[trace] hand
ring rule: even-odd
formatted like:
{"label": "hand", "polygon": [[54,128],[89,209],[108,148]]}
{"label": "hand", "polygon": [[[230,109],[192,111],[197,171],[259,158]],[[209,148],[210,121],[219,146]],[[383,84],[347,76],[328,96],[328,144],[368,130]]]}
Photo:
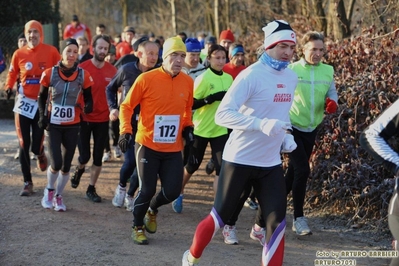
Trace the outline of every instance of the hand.
{"label": "hand", "polygon": [[111,121],[115,121],[117,120],[119,116],[119,112],[118,109],[112,109],[110,113],[109,117]]}
{"label": "hand", "polygon": [[290,153],[297,148],[297,145],[295,141],[294,140],[294,136],[292,134],[288,133],[286,133],[283,140],[281,148],[281,152],[284,153]]}
{"label": "hand", "polygon": [[183,138],[185,139],[186,145],[192,146],[194,143],[194,132],[193,134],[194,128],[192,126],[188,126],[184,128],[182,134]]}
{"label": "hand", "polygon": [[87,114],[92,113],[93,109],[93,108],[92,104],[87,104],[85,105],[83,110],[85,114]]}
{"label": "hand", "polygon": [[209,95],[204,99],[207,104],[210,104],[214,102],[215,101],[221,101],[226,93],[226,91],[222,91],[212,94]]}
{"label": "hand", "polygon": [[38,125],[40,129],[44,130],[48,128],[48,118],[45,116],[40,116],[39,120],[38,121]]}
{"label": "hand", "polygon": [[122,152],[125,153],[127,151],[128,147],[128,145],[132,137],[132,135],[128,133],[124,133],[126,134],[121,134],[119,138],[118,144]]}
{"label": "hand", "polygon": [[337,109],[337,103],[333,100],[327,97],[326,100],[326,112],[329,114],[335,113]]}
{"label": "hand", "polygon": [[288,129],[291,129],[291,125],[290,122],[286,122],[276,119],[269,119],[265,118],[261,121],[260,126],[260,130],[265,134],[268,136],[274,136],[284,132]]}
{"label": "hand", "polygon": [[9,100],[13,94],[13,92],[12,88],[7,88],[6,91],[6,96],[7,100]]}

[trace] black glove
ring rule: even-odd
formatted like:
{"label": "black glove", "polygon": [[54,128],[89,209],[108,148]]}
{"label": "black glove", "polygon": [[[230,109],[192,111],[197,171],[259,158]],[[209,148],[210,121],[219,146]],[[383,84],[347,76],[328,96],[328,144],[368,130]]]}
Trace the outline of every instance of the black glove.
{"label": "black glove", "polygon": [[38,119],[38,124],[39,128],[44,130],[48,128],[48,118],[45,116],[40,116],[39,121]]}
{"label": "black glove", "polygon": [[128,145],[132,137],[132,135],[128,133],[124,133],[126,134],[121,134],[119,138],[118,144],[122,152],[125,153],[127,151],[128,147]]}
{"label": "black glove", "polygon": [[9,100],[13,94],[13,92],[11,88],[7,88],[6,91],[6,96],[7,100]]}
{"label": "black glove", "polygon": [[211,94],[212,98],[213,96],[214,101],[221,101],[226,93],[226,91],[221,91],[214,94]]}
{"label": "black glove", "polygon": [[93,105],[91,104],[85,104],[84,109],[84,113],[87,114],[92,113],[93,109]]}
{"label": "black glove", "polygon": [[188,126],[184,128],[182,133],[184,140],[185,138],[186,145],[191,146],[194,144],[194,132],[193,134],[194,128],[192,126]]}

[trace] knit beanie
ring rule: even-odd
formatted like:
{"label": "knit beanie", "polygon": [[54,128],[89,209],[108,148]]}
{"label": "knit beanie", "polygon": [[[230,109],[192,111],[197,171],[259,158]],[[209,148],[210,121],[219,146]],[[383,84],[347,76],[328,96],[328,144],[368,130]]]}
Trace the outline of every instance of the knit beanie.
{"label": "knit beanie", "polygon": [[145,41],[147,41],[150,39],[146,36],[142,36],[142,37],[135,41],[132,46],[133,47],[133,51],[136,52],[138,51],[138,48],[140,44],[141,43]]}
{"label": "knit beanie", "polygon": [[67,46],[72,45],[76,45],[78,48],[79,46],[76,40],[77,39],[72,38],[68,38],[68,39],[62,41],[60,45],[60,51],[61,55],[63,51]]}
{"label": "knit beanie", "polygon": [[186,45],[187,52],[201,52],[202,47],[201,46],[200,42],[195,38],[187,38],[185,42],[185,47]]}
{"label": "knit beanie", "polygon": [[234,42],[235,40],[235,39],[234,35],[231,30],[227,29],[229,30],[225,30],[221,32],[219,39],[221,42],[221,40],[225,40],[226,39],[232,41],[230,42]]}
{"label": "knit beanie", "polygon": [[296,35],[292,28],[291,27],[286,21],[282,20],[276,20],[269,23],[264,27],[261,29],[265,32],[264,49],[266,50],[272,47],[281,42],[292,42],[296,45]]}
{"label": "knit beanie", "polygon": [[40,34],[40,42],[42,43],[44,39],[42,24],[39,22],[35,20],[31,20],[25,24],[24,29],[25,36],[27,36],[30,34],[28,33],[30,29],[34,28],[38,30]]}
{"label": "knit beanie", "polygon": [[171,37],[167,39],[166,39],[163,46],[163,51],[162,58],[164,59],[169,55],[172,53],[179,51],[182,52],[186,52],[186,47],[181,38],[179,37]]}

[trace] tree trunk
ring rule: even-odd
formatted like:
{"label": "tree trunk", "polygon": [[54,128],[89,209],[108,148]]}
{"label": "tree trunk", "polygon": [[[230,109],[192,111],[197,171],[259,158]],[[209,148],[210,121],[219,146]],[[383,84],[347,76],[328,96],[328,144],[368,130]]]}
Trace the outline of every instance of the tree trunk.
{"label": "tree trunk", "polygon": [[128,24],[128,5],[127,0],[120,0],[120,2],[122,10],[122,23],[123,27],[127,26]]}
{"label": "tree trunk", "polygon": [[330,24],[331,24],[329,28],[332,30],[332,36],[337,40],[341,40],[350,36],[351,34],[350,25],[350,21],[346,16],[345,6],[343,0],[337,0],[337,4],[331,0],[329,8],[330,20]]}
{"label": "tree trunk", "polygon": [[214,15],[215,19],[214,23],[215,27],[215,33],[214,33],[216,37],[218,37],[220,33],[219,24],[220,23],[219,18],[219,2],[218,0],[214,0]]}
{"label": "tree trunk", "polygon": [[171,5],[171,9],[172,23],[172,29],[174,30],[172,30],[174,37],[177,33],[177,29],[176,18],[176,14],[175,1],[173,0],[169,0],[169,1]]}
{"label": "tree trunk", "polygon": [[314,4],[314,8],[316,16],[315,21],[317,26],[317,30],[326,33],[327,31],[327,21],[324,10],[323,5],[323,0],[315,0]]}

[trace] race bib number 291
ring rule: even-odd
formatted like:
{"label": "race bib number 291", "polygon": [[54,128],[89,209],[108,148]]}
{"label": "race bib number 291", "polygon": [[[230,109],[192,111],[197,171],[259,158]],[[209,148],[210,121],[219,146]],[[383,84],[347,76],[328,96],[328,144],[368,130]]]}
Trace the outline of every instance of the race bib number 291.
{"label": "race bib number 291", "polygon": [[178,115],[155,115],[154,128],[154,133],[153,142],[162,143],[172,143],[176,142],[176,140],[179,130],[180,116]]}
{"label": "race bib number 291", "polygon": [[19,94],[15,103],[13,110],[13,112],[17,113],[31,119],[33,119],[37,111],[38,107],[37,101],[26,97],[22,95]]}

